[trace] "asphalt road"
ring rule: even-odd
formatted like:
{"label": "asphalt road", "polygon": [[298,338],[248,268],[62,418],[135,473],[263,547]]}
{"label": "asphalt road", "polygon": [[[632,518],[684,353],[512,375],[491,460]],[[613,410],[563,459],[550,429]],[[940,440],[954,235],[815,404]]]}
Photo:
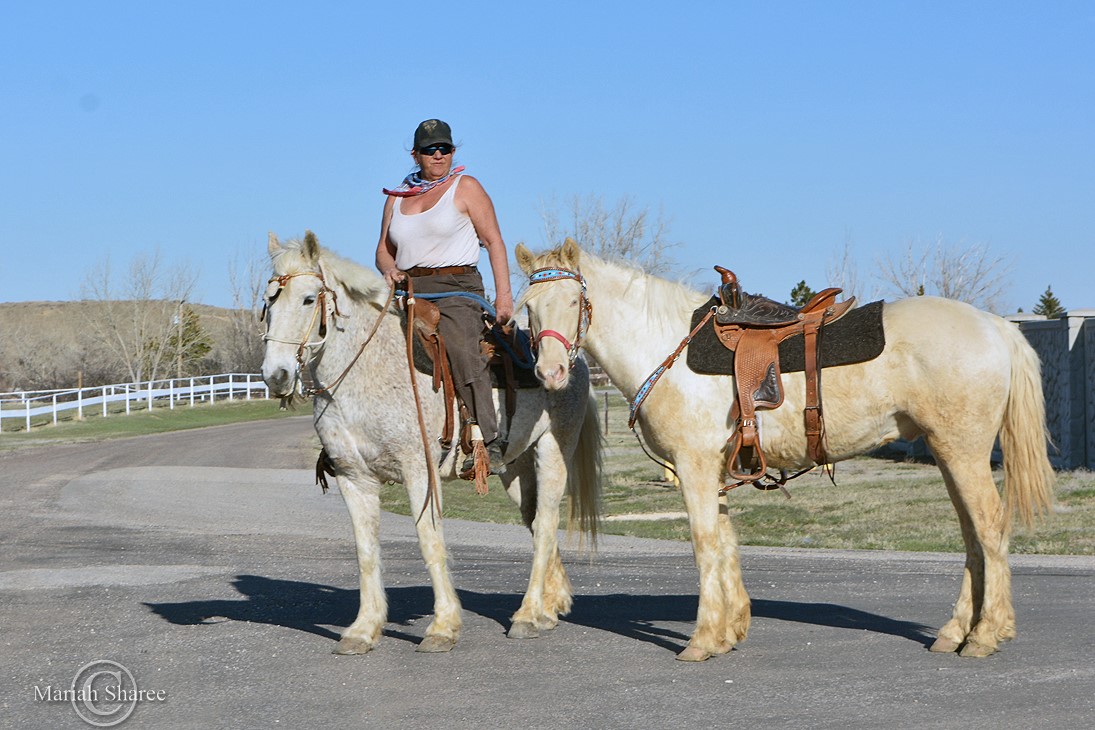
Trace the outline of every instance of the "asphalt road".
{"label": "asphalt road", "polygon": [[348,518],[337,491],[323,497],[310,476],[315,453],[309,419],[295,418],[90,444],[74,444],[0,454],[0,727],[89,728],[63,696],[85,664],[109,659],[127,669],[143,695],[121,727],[190,728],[357,727],[380,728],[731,727],[860,728],[1087,728],[1095,721],[1095,579],[1095,558],[1014,556],[1011,564],[1020,636],[987,660],[971,660],[926,651],[957,593],[962,562],[954,555],[743,548],[744,577],[753,597],[754,624],[748,639],[728,655],[693,666],[672,659],[686,642],[696,611],[696,575],[687,544],[609,537],[592,558],[568,549],[564,555],[577,595],[575,609],[554,631],[537,640],[508,640],[504,633],[527,580],[531,541],[521,529],[446,520],[454,579],[465,609],[465,628],[456,649],[445,655],[415,653],[433,601],[409,519],[385,514],[381,537],[390,610],[384,642],[368,656],[347,657],[330,654],[338,635],[357,613],[356,565]]}

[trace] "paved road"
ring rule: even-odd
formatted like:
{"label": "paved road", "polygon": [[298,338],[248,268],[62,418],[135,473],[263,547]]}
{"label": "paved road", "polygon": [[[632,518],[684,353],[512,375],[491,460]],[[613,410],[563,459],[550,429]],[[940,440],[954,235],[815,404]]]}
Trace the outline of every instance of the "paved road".
{"label": "paved road", "polygon": [[696,576],[687,544],[609,537],[592,560],[570,551],[565,555],[578,596],[574,612],[553,632],[538,640],[512,641],[503,636],[527,579],[530,542],[522,529],[446,521],[454,575],[466,612],[461,643],[448,655],[415,654],[432,599],[409,519],[385,515],[382,532],[391,619],[381,646],[367,657],[333,656],[334,640],[356,613],[356,569],[348,519],[337,492],[322,496],[309,475],[314,452],[309,420],[296,418],[91,444],[77,444],[0,454],[0,727],[86,728],[70,702],[41,700],[42,693],[70,689],[79,668],[98,659],[121,663],[153,698],[142,700],[122,727],[245,727],[492,728],[611,727],[980,728],[1089,727],[1095,717],[1094,559],[1017,556],[1012,560],[1020,636],[986,661],[934,655],[926,649],[958,590],[958,556],[763,549],[744,549],[745,577],[755,603],[751,636],[729,655],[694,666],[672,660],[685,643],[696,611]]}

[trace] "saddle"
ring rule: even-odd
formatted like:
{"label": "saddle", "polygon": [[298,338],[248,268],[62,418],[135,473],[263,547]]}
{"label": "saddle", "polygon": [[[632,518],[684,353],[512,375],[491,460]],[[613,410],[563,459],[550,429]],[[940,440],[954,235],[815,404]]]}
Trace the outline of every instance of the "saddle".
{"label": "saddle", "polygon": [[734,354],[735,403],[730,413],[735,422],[735,430],[727,442],[727,472],[732,478],[744,483],[757,483],[767,472],[766,457],[761,447],[756,416],[757,410],[779,408],[784,399],[780,368],[779,343],[798,334],[803,338],[805,359],[806,401],[804,414],[809,456],[817,464],[827,463],[820,389],[820,334],[823,328],[844,316],[855,304],[854,298],[837,303],[836,298],[842,289],[828,288],[817,294],[800,309],[759,296],[745,294],[732,270],[716,266],[723,279],[718,293],[721,304],[715,310],[714,329],[718,341]]}
{"label": "saddle", "polygon": [[[510,421],[517,410],[517,390],[524,388],[537,388],[541,386],[533,371],[534,360],[529,347],[530,340],[527,331],[496,325],[488,330],[480,342],[480,350],[487,359],[493,387],[505,392],[505,416]],[[416,297],[413,309],[415,340],[413,359],[416,371],[433,376],[433,391],[444,390],[446,420],[441,439],[442,449],[448,451],[456,434],[453,414],[454,404],[457,400],[444,339],[439,330],[440,310],[432,301]],[[460,444],[464,453],[469,454],[473,451],[470,427],[473,423],[470,412],[464,403],[459,402],[461,423]]]}

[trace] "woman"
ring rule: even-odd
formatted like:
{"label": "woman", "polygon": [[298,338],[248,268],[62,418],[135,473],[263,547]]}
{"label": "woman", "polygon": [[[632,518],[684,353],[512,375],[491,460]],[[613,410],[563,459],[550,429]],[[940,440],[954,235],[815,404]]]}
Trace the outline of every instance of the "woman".
{"label": "woman", "polygon": [[[513,304],[507,254],[490,197],[476,178],[462,174],[463,167],[452,168],[455,149],[449,125],[438,119],[424,120],[415,131],[412,157],[418,167],[397,189],[382,191],[387,194],[375,264],[390,286],[410,276],[415,293],[468,292],[484,296],[483,281],[477,268],[480,246],[486,247],[494,277],[496,321],[505,325],[513,318]],[[499,437],[488,365],[478,346],[483,329],[482,307],[467,297],[447,297],[435,300],[441,311],[440,331],[446,341],[455,387],[478,425],[495,473],[503,467],[504,445]],[[465,471],[471,468],[470,459],[464,463]]]}

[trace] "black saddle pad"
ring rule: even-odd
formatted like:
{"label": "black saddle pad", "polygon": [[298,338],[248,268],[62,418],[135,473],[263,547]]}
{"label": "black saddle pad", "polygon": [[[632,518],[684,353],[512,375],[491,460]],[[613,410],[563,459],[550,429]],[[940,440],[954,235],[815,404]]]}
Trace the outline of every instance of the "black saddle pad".
{"label": "black saddle pad", "polygon": [[[851,310],[837,321],[824,327],[820,336],[821,348],[819,359],[822,368],[868,361],[880,355],[886,343],[882,321],[883,301],[877,301]],[[716,337],[713,325],[708,325],[699,331],[688,346],[686,360],[690,369],[697,373],[713,375],[733,375],[734,353],[723,346]],[[782,372],[796,372],[805,370],[804,343],[802,336],[792,336],[779,344],[780,368]],[[717,296],[713,298],[693,313],[691,327],[695,328],[711,307],[720,305]]]}
{"label": "black saddle pad", "polygon": [[[514,374],[518,390],[543,387],[534,372],[535,359],[530,352],[516,353],[517,357],[514,361]],[[429,357],[419,337],[415,336],[414,341],[414,362],[417,372],[433,376],[433,362]],[[506,385],[505,369],[503,365],[491,365],[490,370],[492,387],[496,389],[504,389]],[[399,312],[401,326],[405,336],[406,330],[406,314],[403,310]],[[520,330],[519,337],[523,337],[526,343],[530,341],[530,334],[528,330]],[[496,348],[501,350],[503,345],[496,343]],[[493,337],[493,333],[487,336]],[[527,367],[523,366],[527,362]]]}

